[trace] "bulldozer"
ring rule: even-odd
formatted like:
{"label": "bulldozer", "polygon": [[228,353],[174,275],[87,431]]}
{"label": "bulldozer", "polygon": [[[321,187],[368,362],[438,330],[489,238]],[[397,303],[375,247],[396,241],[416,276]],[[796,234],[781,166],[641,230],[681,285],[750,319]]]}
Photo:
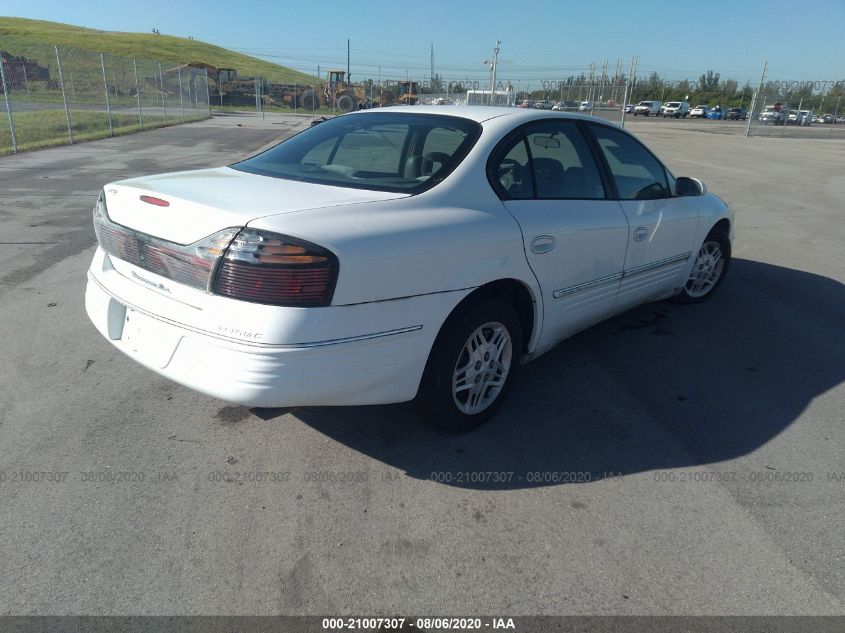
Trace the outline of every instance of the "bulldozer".
{"label": "bulldozer", "polygon": [[417,105],[419,98],[419,82],[407,80],[403,80],[396,82],[396,90],[390,88],[382,90],[380,94],[380,106],[397,105]]}

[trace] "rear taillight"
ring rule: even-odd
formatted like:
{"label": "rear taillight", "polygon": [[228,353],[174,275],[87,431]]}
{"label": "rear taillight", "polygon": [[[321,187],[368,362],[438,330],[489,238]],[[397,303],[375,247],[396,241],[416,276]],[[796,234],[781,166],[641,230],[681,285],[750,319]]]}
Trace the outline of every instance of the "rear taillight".
{"label": "rear taillight", "polygon": [[338,262],[335,255],[322,247],[297,239],[257,229],[242,229],[230,244],[217,270],[212,291],[216,294],[250,302],[281,306],[309,307],[330,305],[338,273]]}
{"label": "rear taillight", "polygon": [[153,237],[112,222],[109,218],[102,192],[93,213],[95,231],[101,248],[110,255],[144,269],[180,283],[205,291],[209,290],[210,279],[216,263],[239,229],[234,227],[225,229],[189,245],[180,245]]}

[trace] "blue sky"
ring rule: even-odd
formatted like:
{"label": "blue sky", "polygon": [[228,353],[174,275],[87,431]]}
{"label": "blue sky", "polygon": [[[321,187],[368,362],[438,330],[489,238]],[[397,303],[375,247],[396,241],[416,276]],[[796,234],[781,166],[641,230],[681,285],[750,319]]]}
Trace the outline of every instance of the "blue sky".
{"label": "blue sky", "polygon": [[782,0],[750,2],[714,0],[669,2],[590,0],[574,2],[546,0],[496,2],[349,0],[342,2],[207,0],[201,2],[153,0],[31,0],[27,2],[0,0],[0,15],[44,19],[109,30],[149,32],[154,27],[164,33],[195,37],[315,74],[319,66],[346,66],[346,38],[351,38],[353,79],[376,78],[380,65],[382,78],[429,77],[431,43],[435,49],[435,71],[447,80],[484,79],[489,76],[483,61],[491,55],[496,39],[502,40],[499,77],[523,85],[556,79],[587,70],[590,62],[599,66],[606,60],[611,71],[622,58],[626,70],[632,56],[639,56],[639,77],[656,70],[666,79],[695,79],[708,68],[739,81],[757,83],[764,59],[769,62],[769,80],[845,80],[845,0],[824,0],[804,3]]}

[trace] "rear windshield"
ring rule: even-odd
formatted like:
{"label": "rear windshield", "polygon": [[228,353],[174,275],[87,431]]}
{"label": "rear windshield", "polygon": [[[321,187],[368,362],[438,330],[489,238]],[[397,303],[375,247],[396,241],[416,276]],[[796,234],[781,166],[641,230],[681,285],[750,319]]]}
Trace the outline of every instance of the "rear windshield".
{"label": "rear windshield", "polygon": [[313,127],[256,156],[230,166],[245,172],[284,179],[336,186],[392,192],[418,193],[443,180],[462,160],[480,135],[481,126],[474,121],[451,116],[405,113],[364,113],[334,118]]}

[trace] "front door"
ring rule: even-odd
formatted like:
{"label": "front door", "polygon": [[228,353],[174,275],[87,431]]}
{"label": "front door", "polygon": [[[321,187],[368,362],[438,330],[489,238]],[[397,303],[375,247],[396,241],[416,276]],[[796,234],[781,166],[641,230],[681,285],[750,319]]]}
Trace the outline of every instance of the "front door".
{"label": "front door", "polygon": [[700,218],[695,205],[687,197],[671,196],[666,170],[647,148],[626,132],[603,125],[590,125],[613,179],[619,201],[630,225],[630,235],[619,294],[615,312],[620,312],[630,307],[667,294],[684,283],[690,257],[694,257],[694,242]]}

